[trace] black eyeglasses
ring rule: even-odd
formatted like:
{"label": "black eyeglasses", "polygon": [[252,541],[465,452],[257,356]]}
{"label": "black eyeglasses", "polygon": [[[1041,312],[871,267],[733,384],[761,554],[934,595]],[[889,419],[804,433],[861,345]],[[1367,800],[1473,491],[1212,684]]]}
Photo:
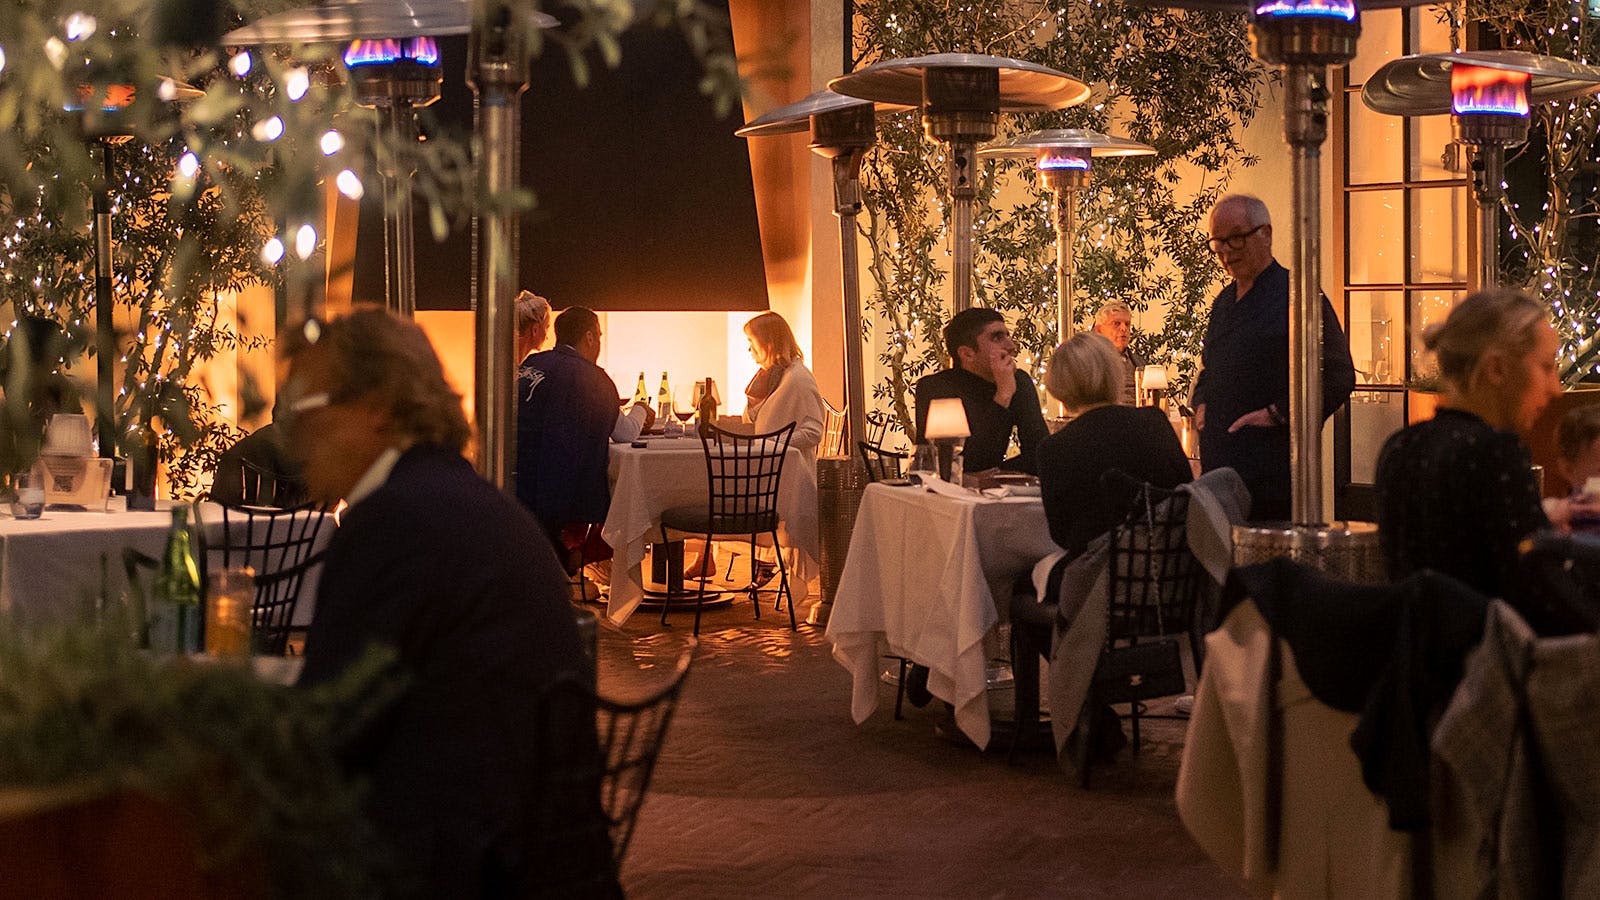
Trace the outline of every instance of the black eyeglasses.
{"label": "black eyeglasses", "polygon": [[1207,245],[1213,253],[1220,253],[1225,245],[1229,250],[1237,250],[1242,248],[1248,238],[1267,226],[1269,223],[1263,223],[1243,232],[1225,237],[1214,237],[1207,240]]}

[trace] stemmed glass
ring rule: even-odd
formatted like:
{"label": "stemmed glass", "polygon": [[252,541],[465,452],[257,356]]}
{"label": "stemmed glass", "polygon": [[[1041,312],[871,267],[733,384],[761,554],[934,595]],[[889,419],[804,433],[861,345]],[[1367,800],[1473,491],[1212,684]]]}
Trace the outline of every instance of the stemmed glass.
{"label": "stemmed glass", "polygon": [[689,434],[687,426],[690,419],[695,415],[704,386],[698,380],[692,387],[685,385],[679,385],[674,390],[674,399],[673,414],[678,419],[683,434]]}

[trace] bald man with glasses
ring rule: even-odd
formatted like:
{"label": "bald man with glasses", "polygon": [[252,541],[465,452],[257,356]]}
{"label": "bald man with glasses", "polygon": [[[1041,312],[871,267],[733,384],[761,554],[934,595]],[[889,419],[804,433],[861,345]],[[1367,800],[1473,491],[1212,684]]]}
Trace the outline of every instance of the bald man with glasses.
{"label": "bald man with glasses", "polygon": [[[1291,513],[1289,409],[1289,272],[1273,258],[1271,217],[1263,201],[1251,195],[1235,194],[1222,197],[1211,211],[1209,246],[1231,279],[1214,301],[1202,349],[1202,368],[1192,392],[1204,471],[1229,466],[1238,472],[1252,494],[1251,518],[1256,521],[1289,520]],[[1323,296],[1323,419],[1330,417],[1347,400],[1356,382],[1347,338],[1330,303]]]}

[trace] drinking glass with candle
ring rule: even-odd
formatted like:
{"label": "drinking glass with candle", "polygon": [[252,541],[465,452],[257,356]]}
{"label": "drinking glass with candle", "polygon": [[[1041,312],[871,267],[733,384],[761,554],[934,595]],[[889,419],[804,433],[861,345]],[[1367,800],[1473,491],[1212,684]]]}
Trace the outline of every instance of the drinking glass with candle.
{"label": "drinking glass with candle", "polygon": [[240,658],[249,657],[251,650],[252,608],[256,592],[255,573],[251,566],[212,567],[208,575],[208,585],[204,643],[206,653],[219,657]]}

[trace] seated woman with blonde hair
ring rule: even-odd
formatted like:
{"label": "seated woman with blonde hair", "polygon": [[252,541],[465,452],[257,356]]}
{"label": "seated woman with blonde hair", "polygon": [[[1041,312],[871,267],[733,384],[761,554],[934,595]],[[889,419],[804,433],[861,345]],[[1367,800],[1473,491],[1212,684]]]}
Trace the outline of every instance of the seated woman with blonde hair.
{"label": "seated woman with blonde hair", "polygon": [[816,451],[824,432],[824,411],[822,398],[816,380],[803,363],[803,354],[787,322],[777,313],[765,312],[749,320],[744,327],[752,357],[761,368],[746,388],[747,399],[744,420],[753,424],[755,433],[765,433],[777,430],[791,423],[796,425],[790,445],[800,450],[814,474]]}
{"label": "seated woman with blonde hair", "polygon": [[1043,502],[1052,540],[1068,552],[1062,565],[1079,555],[1094,538],[1112,529],[1126,516],[1130,499],[1125,489],[1101,483],[1105,473],[1116,468],[1135,480],[1170,489],[1192,480],[1192,470],[1172,427],[1159,408],[1118,406],[1124,382],[1124,360],[1109,340],[1096,332],[1078,333],[1054,351],[1046,373],[1045,386],[1075,418],[1039,444],[1037,466]]}

